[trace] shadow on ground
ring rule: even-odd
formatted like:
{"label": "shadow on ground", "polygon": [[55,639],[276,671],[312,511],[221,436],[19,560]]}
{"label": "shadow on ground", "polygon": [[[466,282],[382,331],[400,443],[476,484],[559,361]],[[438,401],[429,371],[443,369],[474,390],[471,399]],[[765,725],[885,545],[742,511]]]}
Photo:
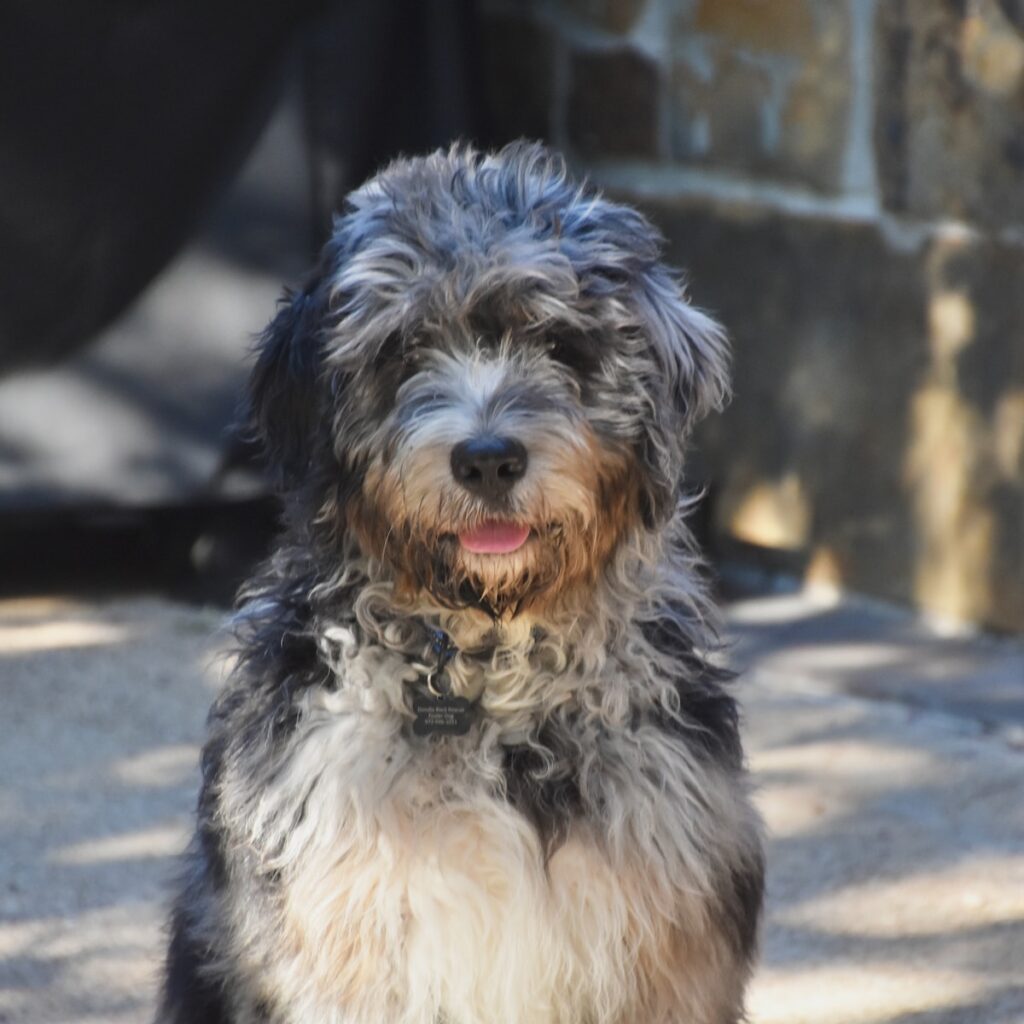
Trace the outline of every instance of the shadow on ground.
{"label": "shadow on ground", "polygon": [[1010,1024],[1024,1019],[1024,806],[1024,752],[1017,747],[1017,712],[1024,688],[1020,648],[1008,643],[936,636],[904,616],[857,604],[824,602],[786,594],[731,607],[736,661],[747,669],[742,685],[751,762],[769,832],[769,905],[763,959],[751,996],[752,1019],[759,1024]]}
{"label": "shadow on ground", "polygon": [[[926,664],[948,665],[937,639],[915,634],[909,657],[890,629],[847,618],[844,630],[828,630],[829,612],[776,599],[753,616],[750,604],[733,606],[737,658],[748,667],[742,684],[748,747],[770,840],[769,902],[762,963],[750,993],[753,1024],[1017,1024],[1024,1019],[1024,800],[1024,755],[1007,732],[942,701],[907,700],[885,688]],[[186,836],[197,783],[196,759],[205,714],[219,677],[216,631],[224,613],[150,598],[75,601],[43,597],[0,602],[0,672],[5,699],[0,736],[0,1019],[8,1024],[141,1024],[152,1016],[166,885]],[[941,686],[969,689],[988,661],[965,648]]]}
{"label": "shadow on ground", "polygon": [[0,1022],[134,1024],[151,1018],[166,885],[185,839],[198,780],[197,745],[219,672],[212,641],[222,614],[146,598],[79,604],[55,598],[36,598],[0,604],[0,670],[5,700],[0,739]]}

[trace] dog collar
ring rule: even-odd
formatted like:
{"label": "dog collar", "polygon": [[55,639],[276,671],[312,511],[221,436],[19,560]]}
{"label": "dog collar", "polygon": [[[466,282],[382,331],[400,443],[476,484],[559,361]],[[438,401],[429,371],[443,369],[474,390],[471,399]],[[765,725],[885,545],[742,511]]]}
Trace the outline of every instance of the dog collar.
{"label": "dog collar", "polygon": [[416,664],[415,668],[421,673],[426,692],[416,692],[413,701],[414,720],[413,731],[418,736],[441,735],[466,735],[472,723],[474,706],[468,699],[451,694],[447,667],[460,651],[445,631],[428,626],[430,650],[435,662],[431,665]]}
{"label": "dog collar", "polygon": [[428,627],[428,634],[430,638],[430,650],[435,659],[434,665],[428,670],[426,677],[426,688],[434,696],[440,697],[445,695],[449,689],[446,668],[459,652],[458,647],[444,631],[436,628]]}

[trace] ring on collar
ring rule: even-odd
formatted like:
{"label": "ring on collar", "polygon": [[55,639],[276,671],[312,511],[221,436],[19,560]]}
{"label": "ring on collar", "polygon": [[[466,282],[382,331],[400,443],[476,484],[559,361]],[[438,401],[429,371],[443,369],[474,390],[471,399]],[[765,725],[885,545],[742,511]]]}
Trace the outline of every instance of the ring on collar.
{"label": "ring on collar", "polygon": [[458,652],[458,648],[442,630],[429,628],[431,652],[437,657],[433,667],[419,664],[414,665],[424,678],[425,695],[414,696],[413,703],[414,718],[413,731],[418,736],[464,735],[469,731],[472,721],[474,708],[470,701],[463,697],[452,695],[448,686],[438,684],[447,680],[446,667]]}
{"label": "ring on collar", "polygon": [[429,628],[431,652],[435,655],[436,659],[434,666],[428,669],[426,673],[425,684],[428,691],[435,697],[439,698],[447,695],[450,691],[450,687],[446,686],[439,688],[436,681],[440,679],[446,680],[446,670],[448,665],[458,653],[458,648],[447,634],[439,629]]}
{"label": "ring on collar", "polygon": [[431,653],[434,657],[434,663],[413,662],[413,666],[423,679],[423,686],[433,697],[440,698],[450,693],[450,687],[439,683],[446,678],[447,667],[459,652],[458,648],[444,631],[427,626]]}

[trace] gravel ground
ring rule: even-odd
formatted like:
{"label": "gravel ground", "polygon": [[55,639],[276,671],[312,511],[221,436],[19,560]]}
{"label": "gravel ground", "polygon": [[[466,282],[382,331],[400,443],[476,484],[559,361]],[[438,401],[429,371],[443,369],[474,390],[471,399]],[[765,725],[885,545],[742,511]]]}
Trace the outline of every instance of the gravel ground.
{"label": "gravel ground", "polygon": [[[936,636],[912,620],[868,606],[806,596],[782,595],[732,605],[730,615],[743,682],[748,750],[770,836],[769,901],[762,962],[750,996],[751,1020],[759,1024],[1023,1024],[1024,1013],[1024,652],[1014,644]],[[49,598],[0,602],[0,1021],[22,1024],[143,1024],[152,1014],[166,885],[185,839],[197,782],[196,761],[203,720],[223,668],[216,656],[221,613],[149,598],[87,602]]]}

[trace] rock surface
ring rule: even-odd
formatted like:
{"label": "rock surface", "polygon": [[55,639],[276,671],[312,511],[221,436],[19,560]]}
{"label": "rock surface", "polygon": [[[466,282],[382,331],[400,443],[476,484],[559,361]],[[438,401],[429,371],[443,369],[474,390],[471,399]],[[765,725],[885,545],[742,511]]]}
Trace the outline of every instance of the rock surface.
{"label": "rock surface", "polygon": [[1009,223],[1019,224],[1024,213],[1020,178],[1024,163],[1022,111],[1024,98],[1024,39],[997,0],[979,0],[970,4],[904,2],[880,3],[875,29],[878,79],[875,140],[884,202],[888,208],[920,217],[951,217],[971,221],[997,230]]}
{"label": "rock surface", "polygon": [[644,204],[669,241],[670,256],[691,278],[693,300],[718,315],[735,341],[736,402],[707,434],[707,479],[720,485],[718,536],[807,557],[811,582],[825,580],[963,622],[1024,632],[1024,363],[1021,252],[1024,245],[1024,3],[1018,0],[589,0],[516,5],[491,1],[484,21],[494,28],[489,95],[500,133],[535,132],[566,151],[575,167],[621,198]]}
{"label": "rock surface", "polygon": [[1024,630],[1024,344],[1024,306],[1005,300],[1024,288],[1020,250],[1001,242],[963,233],[895,240],[878,224],[789,216],[739,204],[647,199],[644,207],[670,238],[669,259],[687,271],[693,300],[723,321],[732,337],[735,400],[724,413],[701,426],[702,479],[716,481],[715,522],[717,533],[769,548],[806,554],[810,578],[918,606],[936,615],[1016,632]]}
{"label": "rock surface", "polygon": [[569,139],[579,153],[591,156],[603,154],[637,157],[657,155],[658,145],[658,100],[659,78],[657,67],[642,55],[628,49],[574,54],[571,62],[567,122]]}
{"label": "rock surface", "polygon": [[847,5],[841,0],[782,0],[768,4],[748,0],[704,0],[695,7],[680,4],[675,24],[669,100],[672,126],[672,157],[681,162],[753,174],[836,193],[841,188],[848,122],[852,100],[851,27]]}

